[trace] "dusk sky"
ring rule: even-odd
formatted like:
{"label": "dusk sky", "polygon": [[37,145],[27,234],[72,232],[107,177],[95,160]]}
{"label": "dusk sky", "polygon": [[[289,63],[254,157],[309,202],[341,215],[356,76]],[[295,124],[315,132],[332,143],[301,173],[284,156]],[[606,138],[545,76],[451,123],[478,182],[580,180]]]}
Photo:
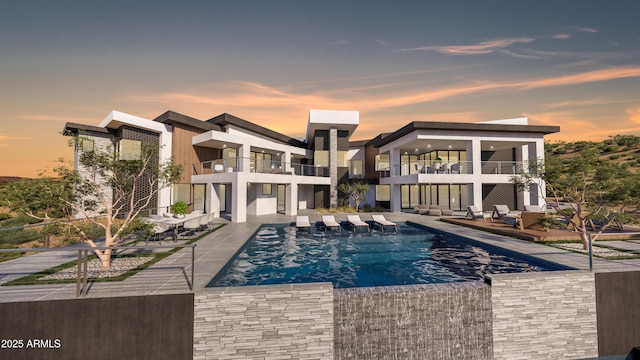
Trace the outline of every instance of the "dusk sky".
{"label": "dusk sky", "polygon": [[73,159],[72,150],[66,146],[68,138],[59,134],[66,122],[97,125],[112,109],[151,119],[169,110],[204,120],[226,112],[296,138],[304,138],[309,109],[360,110],[360,125],[351,140],[368,139],[415,121],[471,122],[527,116],[531,124],[561,126],[561,133],[548,137],[549,141],[600,140],[616,134],[640,134],[640,1],[308,1],[75,1],[3,1],[0,5],[0,175],[34,177],[39,169],[51,168],[57,158]]}

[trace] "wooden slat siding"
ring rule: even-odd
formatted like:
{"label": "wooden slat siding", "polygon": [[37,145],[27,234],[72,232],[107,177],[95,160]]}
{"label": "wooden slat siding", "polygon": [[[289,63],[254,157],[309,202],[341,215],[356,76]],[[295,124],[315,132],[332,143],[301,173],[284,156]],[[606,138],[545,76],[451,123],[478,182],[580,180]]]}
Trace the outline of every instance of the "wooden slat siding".
{"label": "wooden slat siding", "polygon": [[173,130],[172,145],[172,155],[176,163],[183,166],[183,172],[181,180],[181,183],[191,183],[192,166],[201,162],[218,158],[218,149],[199,147],[194,147],[192,144],[192,140],[193,136],[200,134],[202,130],[179,126],[174,126]]}
{"label": "wooden slat siding", "polygon": [[[194,294],[181,294],[146,296],[78,299],[6,303],[0,304],[0,339],[22,339],[24,344],[23,349],[0,349],[0,359],[26,360],[73,359],[111,360],[116,359],[158,360],[191,359],[193,355],[194,311]],[[59,340],[60,348],[26,348],[27,341],[36,339],[49,340],[51,345],[55,345],[55,339]]]}

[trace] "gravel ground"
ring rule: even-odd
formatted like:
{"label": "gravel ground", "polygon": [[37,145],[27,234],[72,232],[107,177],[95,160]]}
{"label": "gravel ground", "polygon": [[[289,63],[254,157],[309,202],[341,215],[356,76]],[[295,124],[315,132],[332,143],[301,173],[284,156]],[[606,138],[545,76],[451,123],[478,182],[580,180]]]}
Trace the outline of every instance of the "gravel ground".
{"label": "gravel ground", "polygon": [[[134,269],[154,258],[155,257],[132,257],[116,258],[112,259],[110,268],[103,268],[99,259],[93,259],[87,262],[87,273],[89,279],[116,277],[125,273],[130,270]],[[58,280],[75,279],[77,275],[77,266],[73,266],[62,270],[54,274],[48,275],[41,278],[38,280]]]}
{"label": "gravel ground", "polygon": [[[634,254],[613,249],[596,246],[592,246],[592,250],[594,255],[602,257],[618,257],[633,256]],[[575,251],[583,253],[588,253],[588,250],[584,250],[582,243],[563,243],[561,244],[553,244],[554,247]]]}

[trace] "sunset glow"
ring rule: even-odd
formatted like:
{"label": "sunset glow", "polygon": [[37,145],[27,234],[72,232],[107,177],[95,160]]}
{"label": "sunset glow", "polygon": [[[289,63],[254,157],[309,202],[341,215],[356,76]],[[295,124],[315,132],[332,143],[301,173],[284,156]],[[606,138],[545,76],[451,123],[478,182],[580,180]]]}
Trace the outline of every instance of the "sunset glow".
{"label": "sunset glow", "polygon": [[561,126],[561,133],[548,136],[550,141],[601,140],[616,134],[640,134],[640,39],[637,30],[638,1],[615,2],[615,6],[597,1],[571,2],[539,1],[513,4],[497,1],[438,3],[419,1],[400,2],[342,1],[301,2],[297,1],[197,1],[144,3],[120,1],[101,2],[63,1],[6,2],[0,12],[3,30],[0,34],[0,125],[0,176],[35,176],[38,170],[53,166],[57,158],[73,158],[65,137],[59,134],[66,122],[97,125],[112,109],[151,119],[168,110],[205,120],[225,112],[293,137],[304,138],[309,109],[360,110],[360,125],[351,140],[369,139],[381,133],[393,131],[414,120],[469,122],[528,116],[530,124]]}

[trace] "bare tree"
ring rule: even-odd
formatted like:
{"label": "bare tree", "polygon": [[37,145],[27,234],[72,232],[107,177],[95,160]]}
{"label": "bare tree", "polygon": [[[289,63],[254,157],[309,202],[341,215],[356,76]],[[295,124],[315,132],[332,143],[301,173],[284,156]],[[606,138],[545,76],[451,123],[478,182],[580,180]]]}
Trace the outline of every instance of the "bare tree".
{"label": "bare tree", "polygon": [[[148,207],[156,197],[159,191],[177,181],[181,177],[182,168],[171,161],[158,161],[158,145],[141,146],[140,156],[133,160],[121,160],[111,146],[101,149],[81,152],[78,159],[79,169],[72,169],[64,164],[54,169],[55,179],[43,173],[40,177],[29,184],[25,183],[3,192],[3,202],[12,208],[33,217],[44,219],[51,219],[53,215],[58,216],[62,215],[80,217],[104,229],[105,235],[105,247],[111,247],[121,242],[124,234],[128,233],[142,211]],[[74,227],[84,241],[94,248],[104,267],[110,267],[112,249],[99,250],[93,239],[81,228],[72,221],[68,225]],[[37,195],[33,194],[34,189],[39,189]]]}
{"label": "bare tree", "polygon": [[[589,244],[589,218],[601,217],[603,221],[598,233],[605,231],[616,218],[616,214],[609,211],[610,206],[618,206],[618,212],[623,213],[628,205],[636,202],[640,193],[639,181],[629,170],[628,166],[617,164],[601,159],[597,150],[593,146],[582,149],[579,155],[565,158],[551,155],[546,157],[546,161],[539,160],[528,162],[527,166],[511,179],[519,191],[528,190],[534,190],[543,198],[551,197],[554,201],[547,204],[565,218],[567,224],[571,224],[578,233],[586,250]],[[562,201],[571,211],[564,210],[560,205]]]}

